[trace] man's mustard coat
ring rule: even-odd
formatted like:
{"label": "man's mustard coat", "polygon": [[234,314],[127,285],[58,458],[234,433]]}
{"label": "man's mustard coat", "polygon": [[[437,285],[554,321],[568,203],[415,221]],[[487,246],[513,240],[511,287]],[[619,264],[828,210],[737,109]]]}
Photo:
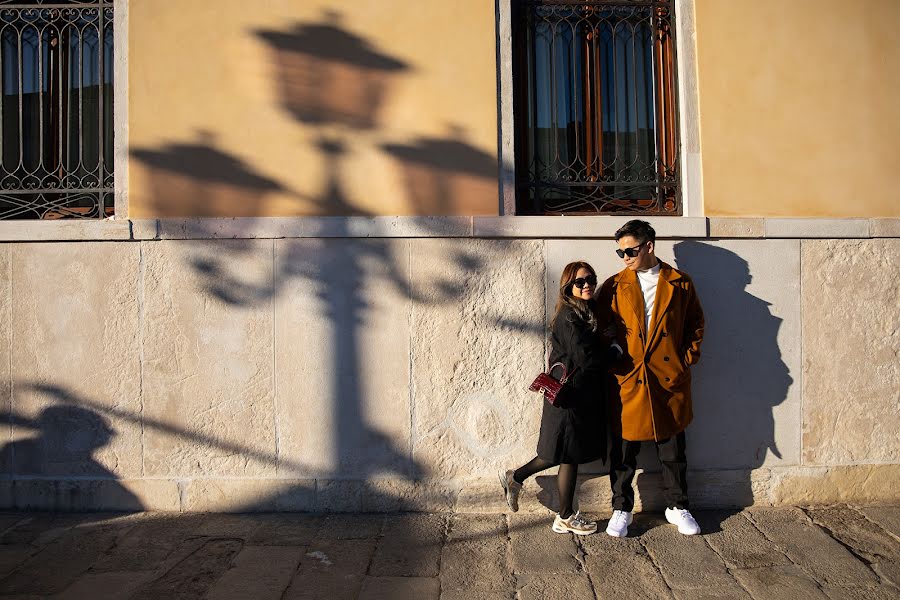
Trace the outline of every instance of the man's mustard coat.
{"label": "man's mustard coat", "polygon": [[625,353],[612,369],[613,377],[610,404],[611,425],[614,432],[631,441],[663,440],[683,431],[692,420],[691,381],[690,366],[698,362],[704,327],[703,312],[691,279],[685,274],[660,261],[660,275],[656,293],[654,312],[649,331],[645,330],[645,305],[636,272],[626,269],[604,281],[599,296],[602,310],[610,309],[618,330],[618,341]]}

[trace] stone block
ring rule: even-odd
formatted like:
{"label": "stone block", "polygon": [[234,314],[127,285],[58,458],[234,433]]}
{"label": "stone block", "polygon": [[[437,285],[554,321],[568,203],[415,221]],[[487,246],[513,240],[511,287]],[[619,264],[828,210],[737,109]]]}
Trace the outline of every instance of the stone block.
{"label": "stone block", "polygon": [[155,238],[160,239],[176,240],[225,239],[256,239],[294,237],[300,237],[303,233],[304,219],[292,217],[249,217],[221,218],[201,217],[199,218],[173,218],[156,220]]}
{"label": "stone block", "polygon": [[671,600],[672,595],[662,576],[637,537],[613,538],[604,534],[606,523],[598,523],[599,533],[582,538],[580,542],[585,552],[584,563],[587,574],[596,582],[602,582],[597,591],[599,598],[622,600]]}
{"label": "stone block", "polygon": [[685,536],[679,533],[674,526],[655,527],[641,535],[641,540],[648,553],[659,568],[663,577],[670,588],[680,590],[728,588],[736,587],[736,583],[729,574],[721,558],[707,545],[702,536]]}
{"label": "stone block", "polygon": [[775,505],[804,505],[842,503],[856,503],[860,504],[873,503],[896,502],[898,498],[897,483],[900,479],[900,465],[858,465],[829,467],[797,468],[772,471],[771,496]]}
{"label": "stone block", "polygon": [[374,514],[353,514],[349,515],[333,515],[324,517],[318,540],[374,540],[381,536],[385,521],[385,516]]}
{"label": "stone block", "polygon": [[900,218],[875,218],[870,219],[871,237],[876,238],[882,237],[885,238],[896,238],[900,237]]}
{"label": "stone block", "polygon": [[579,567],[578,550],[571,535],[555,535],[550,528],[553,521],[553,515],[528,515],[514,514],[509,516],[509,534],[513,569],[516,574],[539,574],[543,575],[556,574],[558,580],[569,579]]}
{"label": "stone block", "polygon": [[410,511],[433,512],[451,512],[456,507],[459,490],[450,483],[441,481],[390,479],[376,479],[367,481],[362,493],[362,512],[395,512]]}
{"label": "stone block", "polygon": [[543,367],[545,333],[542,242],[473,240],[416,240],[411,242],[412,328],[416,333],[411,346],[413,449],[415,465],[435,479],[495,478],[497,465],[521,464],[533,457],[538,431],[542,399],[526,390],[530,381]]}
{"label": "stone block", "polygon": [[303,237],[368,238],[390,238],[471,237],[473,229],[471,217],[455,216],[393,216],[351,217],[307,217],[303,219]]}
{"label": "stone block", "polygon": [[593,587],[587,575],[580,573],[572,573],[563,577],[554,574],[534,573],[528,573],[518,576],[518,588],[516,597],[522,600],[545,600],[551,598],[589,598],[596,597]]}
{"label": "stone block", "polygon": [[131,571],[129,572],[119,572],[95,573],[89,572],[81,576],[59,594],[59,598],[90,598],[94,600],[128,600],[137,590],[157,575],[151,571],[137,572]]}
{"label": "stone block", "polygon": [[765,218],[765,236],[771,238],[866,238],[870,236],[869,219],[861,218]]}
{"label": "stone block", "polygon": [[750,569],[737,569],[733,571],[733,575],[754,598],[792,599],[801,598],[805,600],[827,600],[828,597],[824,594],[814,580],[804,573],[802,569],[794,565],[780,565]]}
{"label": "stone block", "polygon": [[[613,238],[616,230],[626,222],[627,218],[604,216],[503,216],[499,217],[473,217],[474,237],[543,238]],[[645,217],[657,231],[658,238],[686,238],[707,236],[707,219],[702,217]]]}
{"label": "stone block", "polygon": [[898,596],[898,592],[897,588],[891,585],[884,584],[875,586],[855,587],[823,586],[822,591],[832,600],[895,600]]}
{"label": "stone block", "polygon": [[366,577],[363,581],[358,600],[437,600],[440,596],[440,581],[435,577]]}
{"label": "stone block", "polygon": [[341,513],[361,511],[363,492],[366,487],[366,482],[355,480],[319,480],[316,485],[316,512],[337,512]]}
{"label": "stone block", "polygon": [[739,218],[717,217],[709,217],[709,235],[713,238],[761,238],[765,236],[765,220],[762,218]]}
{"label": "stone block", "polygon": [[895,537],[900,539],[900,505],[892,504],[894,505],[868,506],[862,506],[857,509],[870,520]]}
{"label": "stone block", "polygon": [[223,477],[270,476],[275,474],[276,454],[273,362],[273,245],[271,241],[142,241],[144,278],[143,361],[143,410],[144,469],[147,476],[190,476]]}
{"label": "stone block", "polygon": [[509,560],[509,546],[507,536],[506,519],[501,515],[458,515],[450,517],[448,539],[442,550],[440,573],[442,591],[467,591],[470,595],[476,591],[479,598],[489,593],[512,595],[515,585]]}
{"label": "stone block", "polygon": [[131,231],[131,238],[134,240],[155,240],[160,238],[160,221],[156,219],[130,219]]}
{"label": "stone block", "polygon": [[280,600],[298,567],[303,549],[296,547],[272,546],[245,546],[235,558],[232,567],[212,585],[204,597],[210,600],[236,600],[250,598],[257,600]]}
{"label": "stone block", "polygon": [[441,554],[446,528],[446,518],[438,515],[405,514],[388,516],[385,521],[383,532],[368,571],[370,575],[381,577],[439,577]]}
{"label": "stone block", "polygon": [[719,556],[729,569],[755,568],[791,564],[785,555],[775,549],[772,545],[748,519],[742,512],[732,512],[716,511],[714,512],[694,512],[706,542]]}
{"label": "stone block", "polygon": [[839,505],[833,506],[807,509],[806,513],[816,524],[830,532],[831,536],[852,550],[855,555],[864,557],[869,563],[888,561],[900,562],[900,543],[890,535],[886,535],[885,531],[879,526],[866,518],[859,512],[847,506]]}
{"label": "stone block", "polygon": [[103,219],[67,220],[8,220],[0,223],[0,241],[17,242],[81,241],[99,240],[108,241],[125,241],[130,239],[130,225],[128,221],[123,219]]}
{"label": "stone block", "polygon": [[[735,470],[800,464],[800,385],[801,360],[800,345],[800,243],[795,240],[722,240],[713,242],[661,240],[657,245],[657,257],[685,272],[693,279],[705,314],[706,327],[700,362],[692,368],[694,420],[687,430],[689,468],[700,470]],[[546,305],[549,316],[556,299],[559,275],[567,262],[584,259],[594,267],[602,281],[623,269],[623,263],[614,253],[616,246],[612,240],[596,241],[547,241]],[[729,495],[743,501],[753,496],[749,478]],[[641,466],[658,469],[652,452],[643,454]]]}
{"label": "stone block", "polygon": [[[800,565],[821,585],[873,585],[877,583],[877,579],[869,568],[849,552],[838,542],[811,522],[801,510],[796,508],[782,508],[780,509],[749,509],[747,513],[754,524],[769,540],[795,564]],[[773,577],[787,567],[777,566],[754,570],[772,569]]]}
{"label": "stone block", "polygon": [[140,588],[132,598],[136,600],[155,600],[160,598],[183,597],[202,597],[209,589],[231,566],[233,561],[243,547],[242,541],[235,539],[211,539],[205,541],[198,549],[171,568],[163,576],[151,581]]}
{"label": "stone block", "polygon": [[[900,463],[900,438],[895,434],[900,425],[900,362],[896,359],[900,348],[900,313],[897,309],[897,300],[900,296],[900,278],[895,276],[900,259],[900,239],[838,240],[804,241],[802,246],[803,364],[803,458],[806,465],[832,465],[863,462]],[[865,290],[866,302],[860,302],[860,290]]]}
{"label": "stone block", "polygon": [[191,512],[268,512],[289,510],[310,511],[315,509],[316,486],[314,480],[258,479],[195,479],[186,483],[183,494],[184,510]]}
{"label": "stone block", "polygon": [[10,246],[12,300],[10,308],[10,334],[16,342],[9,358],[9,380],[12,384],[13,440],[3,449],[0,464],[9,464],[12,474],[31,476],[88,477],[128,477],[141,475],[140,302],[140,247],[135,243],[74,243],[18,244]]}
{"label": "stone block", "polygon": [[278,475],[405,478],[420,471],[410,458],[409,318],[409,245],[407,241],[343,240],[293,240],[276,242],[276,331],[277,425],[279,440]]}

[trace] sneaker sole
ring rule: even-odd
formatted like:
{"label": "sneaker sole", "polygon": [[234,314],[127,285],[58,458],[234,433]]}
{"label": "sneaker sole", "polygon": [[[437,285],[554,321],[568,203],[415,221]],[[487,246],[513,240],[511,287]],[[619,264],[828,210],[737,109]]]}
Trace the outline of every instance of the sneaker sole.
{"label": "sneaker sole", "polygon": [[623,538],[627,537],[627,531],[623,532],[624,533],[611,532],[611,531],[607,529],[606,534],[611,537],[619,538]]}

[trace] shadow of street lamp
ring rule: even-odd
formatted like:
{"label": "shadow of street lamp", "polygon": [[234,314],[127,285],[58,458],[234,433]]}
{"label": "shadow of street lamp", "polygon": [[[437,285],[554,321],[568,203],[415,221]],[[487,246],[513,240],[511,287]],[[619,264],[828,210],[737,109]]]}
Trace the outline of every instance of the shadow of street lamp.
{"label": "shadow of street lamp", "polygon": [[406,63],[378,51],[362,38],[342,28],[339,13],[326,10],[323,23],[296,25],[292,31],[258,30],[256,34],[268,44],[277,68],[277,78],[282,104],[298,121],[315,125],[340,124],[359,129],[373,129],[376,125],[376,118],[387,94],[392,76],[409,68]]}

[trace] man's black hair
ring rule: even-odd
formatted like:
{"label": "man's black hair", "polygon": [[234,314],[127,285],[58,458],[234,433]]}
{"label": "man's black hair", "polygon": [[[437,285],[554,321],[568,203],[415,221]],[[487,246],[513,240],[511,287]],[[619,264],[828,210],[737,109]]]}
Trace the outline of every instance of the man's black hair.
{"label": "man's black hair", "polygon": [[656,232],[651,225],[645,221],[635,219],[627,222],[615,232],[615,240],[617,241],[623,237],[630,236],[642,243],[649,241],[655,243]]}

